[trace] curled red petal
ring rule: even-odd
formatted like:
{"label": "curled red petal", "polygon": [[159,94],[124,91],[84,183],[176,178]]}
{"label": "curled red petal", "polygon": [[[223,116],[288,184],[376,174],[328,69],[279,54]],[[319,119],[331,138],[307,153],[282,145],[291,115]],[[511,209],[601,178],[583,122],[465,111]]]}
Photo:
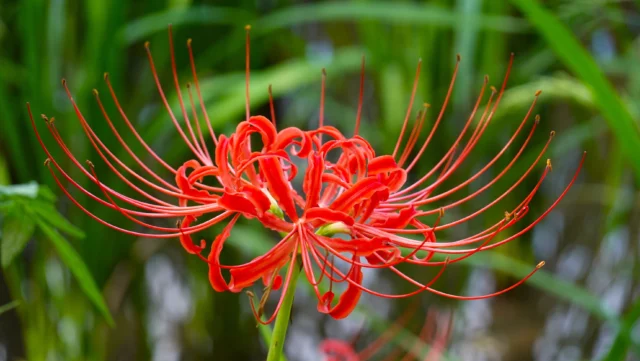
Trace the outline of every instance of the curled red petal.
{"label": "curled red petal", "polygon": [[403,229],[407,227],[413,220],[418,212],[413,206],[401,209],[398,213],[385,213],[379,216],[379,219],[377,219],[370,224],[374,227],[383,228]]}
{"label": "curled red petal", "polygon": [[259,160],[262,177],[266,180],[268,187],[272,194],[289,218],[295,222],[298,218],[290,184],[285,177],[279,160],[275,158],[268,158]]}
{"label": "curled red petal", "polygon": [[308,221],[319,219],[325,222],[331,223],[336,222],[344,222],[347,226],[351,226],[355,223],[354,218],[343,212],[333,210],[326,208],[317,207],[308,209],[305,213],[305,219]]}
{"label": "curled red petal", "polygon": [[367,169],[369,175],[376,175],[380,173],[384,173],[389,172],[395,170],[399,168],[397,163],[391,155],[385,155],[379,156],[374,158],[369,161]]}
{"label": "curled red petal", "polygon": [[277,132],[272,122],[263,116],[251,116],[248,121],[244,121],[239,123],[236,129],[236,133],[239,137],[239,139],[244,140],[252,133],[256,132],[260,134],[262,138],[264,148],[269,150],[275,141],[277,136]]}
{"label": "curled red petal", "polygon": [[215,239],[208,257],[209,269],[209,280],[214,290],[221,292],[229,290],[229,285],[223,278],[219,261],[220,254],[226,240],[229,236],[230,232],[238,217],[236,215],[225,227],[222,232]]}
{"label": "curled red petal", "polygon": [[329,136],[335,140],[344,139],[345,139],[344,135],[336,128],[332,126],[323,126],[309,133],[313,136],[320,134],[324,134]]}
{"label": "curled red petal", "polygon": [[[306,157],[312,149],[312,141],[309,134],[297,128],[293,127],[289,127],[282,130],[277,134],[276,140],[272,146],[273,149],[284,149],[289,146],[293,144],[297,144],[301,147],[297,150],[293,150],[292,154],[299,157]],[[301,139],[297,142],[296,139]]]}
{"label": "curled red petal", "polygon": [[263,285],[269,287],[273,290],[279,290],[281,287],[283,283],[283,279],[281,275],[277,274],[274,276],[266,273],[262,275],[262,277]]}
{"label": "curled red petal", "polygon": [[407,172],[403,169],[398,168],[392,171],[388,174],[382,174],[378,175],[378,179],[389,188],[391,192],[398,191],[405,183],[407,179]]}
{"label": "curled red petal", "polygon": [[233,187],[233,179],[232,174],[229,168],[228,159],[229,143],[229,139],[224,135],[220,135],[218,140],[218,144],[216,148],[215,157],[216,165],[218,166],[220,179],[223,186],[226,187]]}
{"label": "curled red petal", "polygon": [[401,256],[400,250],[394,247],[393,248],[381,249],[375,251],[368,255],[364,255],[368,263],[372,265],[393,264],[396,259]]}
{"label": "curled red petal", "polygon": [[303,183],[303,190],[306,196],[306,208],[316,207],[320,198],[320,191],[321,193],[323,174],[325,169],[323,157],[319,153],[315,152],[308,156],[308,164]]}
{"label": "curled red petal", "polygon": [[175,178],[176,184],[180,189],[182,193],[186,195],[191,197],[202,198],[208,198],[212,195],[206,191],[194,188],[186,173],[188,169],[194,169],[194,172],[198,171],[201,167],[199,163],[195,160],[189,160],[177,169]]}
{"label": "curled red petal", "polygon": [[[206,242],[202,239],[199,246],[194,244],[191,235],[182,233],[179,238],[181,243],[183,247],[188,253],[193,254],[198,254],[206,247]],[[191,215],[184,217],[181,223],[181,229],[188,228],[193,221],[195,221],[195,217]]]}
{"label": "curled red petal", "polygon": [[383,237],[363,238],[359,238],[348,240],[337,238],[333,238],[323,237],[323,240],[333,251],[343,253],[350,253],[355,256],[369,256],[376,252],[384,252],[389,258],[385,259],[395,259],[395,257],[400,256],[400,250],[393,246],[389,245],[388,239]]}
{"label": "curled red petal", "polygon": [[337,197],[330,206],[330,208],[335,210],[344,211],[356,204],[368,199],[376,192],[381,190],[388,189],[387,187],[378,181],[376,177],[368,177],[359,181],[350,188]]}
{"label": "curled red petal", "polygon": [[230,270],[231,276],[231,280],[229,284],[229,289],[233,292],[238,292],[251,285],[266,274],[272,276],[273,272],[283,267],[290,259],[296,242],[291,242],[284,240],[267,253],[241,266]]}
{"label": "curled red petal", "polygon": [[352,281],[349,282],[346,290],[342,294],[334,307],[330,306],[335,294],[330,291],[327,292],[322,296],[318,305],[318,311],[324,313],[331,315],[334,319],[342,319],[347,317],[353,310],[356,306],[358,302],[362,292],[360,288],[352,284],[352,282],[358,284],[362,283],[363,274],[360,266],[354,264],[352,267],[348,278]]}
{"label": "curled red petal", "polygon": [[270,209],[270,201],[266,195],[258,188],[250,184],[246,184],[241,187],[240,191],[236,192],[229,188],[225,188],[225,191],[218,201],[218,204],[222,207],[230,211],[239,212],[250,218],[253,217],[262,217],[266,211]]}

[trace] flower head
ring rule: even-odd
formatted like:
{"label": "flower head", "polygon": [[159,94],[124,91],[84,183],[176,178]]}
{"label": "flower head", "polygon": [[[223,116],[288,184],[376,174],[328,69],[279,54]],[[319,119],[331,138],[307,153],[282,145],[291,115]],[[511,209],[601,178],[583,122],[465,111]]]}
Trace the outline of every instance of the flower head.
{"label": "flower head", "polygon": [[[362,292],[389,298],[405,297],[426,291],[457,299],[479,299],[501,294],[522,283],[543,264],[536,266],[531,274],[512,286],[493,294],[467,297],[447,294],[432,287],[447,265],[460,261],[474,254],[514,240],[532,228],[558,204],[575,180],[580,168],[556,201],[534,221],[503,239],[495,241],[500,233],[519,224],[529,209],[528,205],[551,168],[549,161],[536,185],[522,201],[491,226],[466,238],[445,242],[438,239],[440,232],[475,218],[504,198],[524,180],[541,160],[553,134],[533,163],[508,190],[476,212],[448,223],[440,222],[444,213],[480,195],[502,178],[522,154],[538,124],[537,116],[514,158],[487,183],[463,198],[434,206],[486,174],[513,144],[530,119],[538,94],[515,132],[498,154],[472,176],[451,189],[441,191],[439,187],[457,171],[478,143],[489,125],[502,97],[511,67],[510,63],[500,90],[491,87],[484,110],[480,111],[489,84],[486,77],[471,114],[458,136],[440,161],[426,174],[407,177],[424,155],[443,117],[456,77],[458,60],[444,104],[425,140],[419,143],[429,106],[425,105],[409,132],[410,121],[420,70],[419,64],[409,105],[393,154],[378,155],[369,142],[359,135],[364,77],[363,58],[360,94],[354,135],[346,135],[336,128],[324,124],[324,93],[326,74],[323,69],[319,122],[317,129],[304,130],[294,127],[277,129],[271,96],[271,119],[250,113],[249,88],[249,32],[247,28],[246,89],[246,116],[231,135],[216,135],[204,107],[190,40],[187,44],[194,84],[187,84],[188,97],[183,96],[176,68],[173,39],[169,27],[169,40],[174,84],[181,111],[175,115],[166,97],[154,65],[149,43],[145,44],[151,70],[163,105],[192,156],[181,165],[173,166],[164,161],[138,133],[122,108],[106,74],[105,83],[121,119],[149,156],[170,174],[170,178],[163,178],[139,156],[123,138],[103,105],[99,93],[94,89],[96,101],[114,136],[135,164],[127,164],[108,148],[75,103],[65,81],[63,85],[85,133],[106,167],[139,196],[134,198],[121,193],[101,182],[97,171],[89,161],[86,166],[77,160],[58,132],[53,120],[45,117],[47,128],[64,153],[100,191],[93,194],[73,179],[46,148],[31,117],[39,141],[48,157],[46,164],[62,191],[87,214],[107,226],[133,236],[179,239],[186,251],[208,263],[210,284],[217,291],[240,292],[262,280],[266,287],[265,295],[280,288],[284,296],[297,266],[302,268],[318,299],[318,310],[337,318],[346,317],[355,307]],[[266,253],[239,265],[224,265],[219,261],[226,241],[239,218],[252,219],[281,235],[280,240]],[[387,294],[365,287],[362,282],[364,268],[388,270],[414,286],[416,290],[403,294]],[[136,224],[136,230],[122,228],[98,217],[72,197],[62,179],[101,205],[120,213]],[[441,268],[434,278],[426,284],[411,278],[396,267],[400,263]],[[209,246],[205,240],[195,241],[192,234],[222,222],[227,224]],[[160,225],[155,219],[173,219],[178,221],[175,226]],[[256,311],[253,301],[254,312],[260,317],[266,299],[264,295]],[[338,282],[345,285],[337,300],[334,287]],[[281,298],[272,316],[262,322],[272,322],[282,302]],[[330,290],[320,290],[322,281],[328,282]],[[447,259],[433,259],[434,254],[445,254]],[[429,216],[437,218],[429,224],[424,219]],[[299,178],[302,184],[299,190],[294,186]]]}

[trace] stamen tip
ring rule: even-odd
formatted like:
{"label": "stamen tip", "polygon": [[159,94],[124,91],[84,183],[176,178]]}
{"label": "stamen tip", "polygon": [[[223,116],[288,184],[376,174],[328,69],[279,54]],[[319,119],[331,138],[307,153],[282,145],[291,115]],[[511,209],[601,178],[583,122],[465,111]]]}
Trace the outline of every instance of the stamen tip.
{"label": "stamen tip", "polygon": [[552,166],[551,159],[547,159],[546,166],[551,170],[552,170]]}
{"label": "stamen tip", "polygon": [[45,166],[49,166],[50,162],[51,164],[51,160],[50,158],[46,158],[44,162],[44,164]]}
{"label": "stamen tip", "polygon": [[107,72],[106,71],[103,75],[104,80],[107,81],[109,80],[109,73]]}
{"label": "stamen tip", "polygon": [[489,82],[489,76],[487,73],[484,77],[484,80],[485,84]]}
{"label": "stamen tip", "polygon": [[148,50],[150,47],[150,43],[151,42],[147,41],[144,43],[144,47]]}
{"label": "stamen tip", "polygon": [[94,168],[95,168],[93,163],[89,160],[85,160],[85,162],[89,167]]}
{"label": "stamen tip", "polygon": [[550,137],[554,137],[556,133],[555,131],[551,131],[550,133]]}
{"label": "stamen tip", "polygon": [[321,72],[322,70],[322,75],[325,76],[327,75],[326,70],[326,68],[322,68]]}
{"label": "stamen tip", "polygon": [[535,122],[537,125],[540,121],[540,119],[541,119],[539,114],[536,114],[534,120],[535,118]]}
{"label": "stamen tip", "polygon": [[538,263],[536,267],[538,269],[539,269],[546,265],[545,261],[542,261]]}
{"label": "stamen tip", "polygon": [[490,86],[490,88],[493,94],[496,94],[497,93],[497,89],[493,86]]}
{"label": "stamen tip", "polygon": [[187,41],[187,46],[188,46],[190,47],[192,43],[192,38],[188,38]]}
{"label": "stamen tip", "polygon": [[64,77],[61,81],[62,85],[65,86],[66,86],[66,80]]}
{"label": "stamen tip", "polygon": [[251,26],[252,25],[249,24],[245,25],[245,29],[246,31],[250,31],[251,30]]}
{"label": "stamen tip", "polygon": [[458,52],[458,54],[456,54],[457,61],[460,62],[461,60],[461,56]]}
{"label": "stamen tip", "polygon": [[93,90],[92,88],[92,93],[95,94],[93,95],[97,97],[99,94],[98,90],[94,88]]}
{"label": "stamen tip", "polygon": [[542,92],[542,90],[537,90],[535,93],[535,95],[536,97],[540,95]]}
{"label": "stamen tip", "polygon": [[430,104],[425,102],[424,104],[423,102],[423,107],[426,108],[430,108],[431,105]]}

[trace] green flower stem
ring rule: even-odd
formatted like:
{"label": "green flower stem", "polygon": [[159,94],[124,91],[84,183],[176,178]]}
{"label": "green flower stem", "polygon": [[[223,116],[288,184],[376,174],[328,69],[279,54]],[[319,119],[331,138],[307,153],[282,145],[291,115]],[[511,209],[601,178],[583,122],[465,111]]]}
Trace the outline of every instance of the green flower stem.
{"label": "green flower stem", "polygon": [[281,307],[276,317],[275,324],[272,335],[272,339],[268,350],[267,361],[282,361],[283,347],[290,319],[297,280],[301,270],[297,262],[291,262],[290,267],[295,267],[292,271],[291,279],[283,300]]}

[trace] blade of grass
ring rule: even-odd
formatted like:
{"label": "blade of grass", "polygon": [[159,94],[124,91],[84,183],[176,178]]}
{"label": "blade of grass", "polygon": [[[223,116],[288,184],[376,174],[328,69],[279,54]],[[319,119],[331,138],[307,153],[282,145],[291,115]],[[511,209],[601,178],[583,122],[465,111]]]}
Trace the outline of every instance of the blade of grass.
{"label": "blade of grass", "polygon": [[169,22],[175,26],[187,24],[204,24],[209,25],[213,24],[244,25],[254,20],[255,16],[250,12],[233,8],[210,6],[198,6],[177,10],[172,9],[147,15],[127,24],[121,31],[119,35],[122,41],[126,44],[131,44],[145,39],[156,32],[165,31]]}
{"label": "blade of grass", "polygon": [[454,92],[456,95],[453,99],[455,105],[459,105],[468,106],[471,98],[471,89],[475,89],[472,85],[475,79],[474,62],[476,50],[476,46],[479,33],[478,28],[478,21],[479,17],[476,15],[479,11],[481,7],[481,0],[457,0],[456,12],[461,18],[465,19],[456,30],[454,52],[459,53],[464,60],[460,64]]}
{"label": "blade of grass", "polygon": [[470,19],[477,21],[478,26],[484,29],[507,32],[522,32],[527,30],[527,26],[516,18],[504,16],[480,15],[463,15],[442,7],[425,4],[395,3],[388,2],[362,3],[329,2],[327,3],[309,4],[289,7],[262,18],[255,26],[256,32],[266,31],[276,28],[281,28],[303,23],[322,21],[352,21],[375,20],[391,24],[406,25],[438,25],[452,27],[458,27]]}
{"label": "blade of grass", "polygon": [[640,182],[640,133],[637,124],[620,98],[593,58],[584,48],[567,27],[548,10],[534,0],[511,0],[512,3],[522,11],[569,69],[577,75],[591,90],[598,106],[620,146],[632,166],[636,176],[636,180]]}
{"label": "blade of grass", "polygon": [[114,321],[107,306],[105,301],[88,268],[80,256],[66,240],[53,228],[46,222],[38,217],[36,221],[39,228],[52,243],[64,264],[68,267],[78,282],[81,288],[89,299],[96,307],[110,326],[114,326]]}
{"label": "blade of grass", "polygon": [[20,305],[20,301],[16,300],[13,301],[8,303],[4,305],[0,306],[0,315],[13,309],[19,306]]}
{"label": "blade of grass", "polygon": [[[311,22],[334,21],[352,21],[375,20],[391,24],[406,25],[437,25],[449,27],[456,27],[471,19],[476,22],[479,28],[505,32],[525,32],[528,28],[526,23],[514,17],[486,15],[462,15],[442,7],[430,5],[423,5],[404,3],[354,3],[331,2],[325,3],[291,6],[274,12],[255,21],[252,37],[263,36],[275,30]],[[248,12],[230,8],[207,6],[200,6],[186,9],[182,11],[163,11],[147,15],[127,24],[121,31],[120,35],[125,44],[129,45],[144,39],[157,32],[165,30],[168,23],[176,25],[185,24],[245,24],[254,20],[255,16]]]}
{"label": "blade of grass", "polygon": [[640,356],[640,347],[632,342],[632,335],[633,327],[640,318],[640,300],[636,300],[624,317],[621,323],[621,326],[617,334],[607,355],[602,358],[602,361],[614,361],[625,360],[630,346],[634,346],[633,352],[638,356]]}

